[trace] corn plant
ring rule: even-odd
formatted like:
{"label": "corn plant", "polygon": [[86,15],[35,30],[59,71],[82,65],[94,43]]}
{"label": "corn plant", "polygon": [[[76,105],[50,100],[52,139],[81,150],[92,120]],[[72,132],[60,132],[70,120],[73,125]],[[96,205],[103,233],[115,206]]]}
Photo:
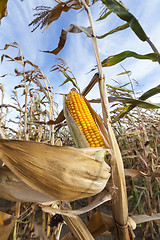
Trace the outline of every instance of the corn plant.
{"label": "corn plant", "polygon": [[[21,55],[14,58],[7,55],[2,55],[2,60],[6,58],[21,64],[22,71],[16,70],[15,73],[23,77],[23,84],[25,100],[24,109],[20,105],[15,90],[13,99],[17,104],[24,127],[24,134],[20,133],[19,140],[0,139],[0,155],[1,165],[0,170],[2,179],[0,196],[11,201],[22,202],[34,202],[28,207],[32,216],[24,219],[26,224],[22,230],[26,233],[25,229],[29,221],[37,236],[43,239],[75,239],[86,240],[93,239],[107,231],[111,233],[117,239],[123,240],[134,239],[134,231],[136,224],[159,219],[159,183],[158,160],[159,152],[157,143],[156,148],[157,158],[153,151],[153,146],[149,146],[149,137],[153,135],[148,128],[143,116],[154,114],[154,110],[140,110],[139,107],[157,109],[159,105],[148,103],[146,99],[160,92],[159,85],[143,94],[139,99],[132,98],[134,92],[133,85],[131,91],[122,87],[116,88],[106,85],[103,67],[111,66],[129,57],[134,57],[140,59],[148,59],[159,62],[159,52],[148,37],[135,17],[121,3],[114,0],[102,0],[107,9],[100,20],[104,20],[112,11],[127,23],[98,38],[102,38],[117,31],[130,27],[141,41],[145,41],[151,46],[153,53],[142,55],[128,51],[109,57],[101,61],[90,7],[88,2],[83,0],[79,1],[70,0],[66,2],[58,2],[53,9],[41,6],[35,9],[39,11],[30,25],[34,26],[34,30],[39,26],[47,28],[52,22],[58,19],[63,11],[84,9],[91,25],[87,28],[72,24],[66,29],[62,29],[58,47],[52,51],[45,51],[57,55],[64,46],[69,32],[76,33],[84,32],[91,39],[93,46],[97,63],[97,72],[83,91],[81,91],[75,78],[71,71],[63,65],[53,66],[52,70],[59,69],[66,78],[64,84],[71,80],[75,88],[63,97],[63,109],[55,120],[53,117],[53,95],[52,86],[37,66],[24,58],[18,44],[7,44],[3,50],[13,46],[19,49]],[[16,217],[0,212],[0,232],[4,240],[7,238],[14,225],[13,239],[15,239],[20,229],[23,219],[20,214],[20,210],[26,206],[17,203],[17,212]],[[69,146],[53,146],[53,124],[58,129],[67,124],[77,148]],[[94,100],[101,103],[103,119],[94,111],[86,97],[88,93],[97,82],[101,99]],[[37,140],[31,136],[33,131],[31,124],[40,124],[37,133],[42,132],[42,126],[50,125],[50,144],[40,143],[41,137]],[[79,216],[94,209],[109,201],[111,215],[109,215],[96,211],[85,225]],[[40,118],[42,99],[38,104],[39,91],[43,93],[49,104],[50,113],[48,121]],[[94,200],[85,207],[78,209],[72,209],[70,202],[94,196]],[[67,234],[60,238],[61,229],[65,221],[73,234]],[[51,235],[51,219],[58,215],[60,216],[57,225]],[[110,113],[109,102],[119,101],[121,105]],[[154,214],[151,208],[151,201],[150,194],[156,203]],[[39,211],[43,216],[45,221],[35,221]],[[155,191],[157,195],[153,197],[153,191],[151,183],[155,177]],[[25,71],[25,64],[31,65],[35,71]],[[151,236],[154,237],[154,228],[152,222],[149,226],[151,230]],[[123,158],[127,165],[132,169],[124,169]],[[39,89],[29,87],[32,81]],[[142,199],[147,198],[147,204],[142,205]],[[139,161],[135,170],[134,167],[136,157]],[[39,79],[44,80],[45,88],[41,83]],[[136,177],[141,177],[141,181],[136,182]],[[146,206],[148,215],[143,214]],[[136,129],[129,133],[131,126]],[[133,178],[126,181],[125,176]],[[159,132],[159,126],[154,126]],[[127,199],[127,190],[130,195]],[[133,214],[129,217],[129,211]],[[148,163],[150,158],[152,164]],[[113,131],[113,122],[115,127]]]}

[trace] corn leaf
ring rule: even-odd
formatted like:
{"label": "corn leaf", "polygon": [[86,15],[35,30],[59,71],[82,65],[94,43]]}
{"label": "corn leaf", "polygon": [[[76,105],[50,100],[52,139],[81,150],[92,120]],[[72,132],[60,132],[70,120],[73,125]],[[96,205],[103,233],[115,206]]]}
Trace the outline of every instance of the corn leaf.
{"label": "corn leaf", "polygon": [[147,109],[153,109],[160,108],[160,104],[155,104],[148,102],[140,100],[139,101],[140,97],[138,100],[132,98],[120,97],[110,97],[111,102],[114,101],[118,101],[126,103],[129,103],[135,106],[137,106]]}
{"label": "corn leaf", "polygon": [[160,85],[157,85],[157,86],[149,90],[142,95],[139,99],[141,100],[145,100],[159,93],[160,93]]}
{"label": "corn leaf", "polygon": [[33,15],[37,17],[28,25],[30,26],[34,26],[34,28],[32,31],[32,32],[34,31],[40,26],[41,29],[45,27],[45,29],[44,30],[48,28],[51,24],[54,20],[55,21],[60,18],[60,17],[63,12],[67,12],[71,9],[79,10],[81,7],[81,6],[78,1],[72,0],[70,0],[66,2],[60,2],[53,8],[51,8],[47,6],[38,6],[33,10],[35,10],[38,12]]}
{"label": "corn leaf", "polygon": [[102,16],[98,19],[96,21],[104,20],[106,18],[113,12],[111,11],[106,12],[103,16]]}
{"label": "corn leaf", "polygon": [[[134,108],[136,106],[137,106],[147,109],[155,109],[160,108],[160,103],[156,104],[149,102],[144,101],[137,99],[122,97],[109,97],[109,101],[112,102],[120,102],[132,104],[133,105],[129,105],[120,109],[124,110],[122,111],[126,111],[128,112]],[[99,99],[95,99],[89,100],[89,102],[94,103],[100,103],[100,99],[98,98]]]}
{"label": "corn leaf", "polygon": [[102,0],[103,3],[113,12],[117,14],[119,18],[127,22],[136,35],[137,35],[140,40],[145,41],[147,40],[147,36],[143,29],[136,18],[130,13],[122,3],[115,0]]}
{"label": "corn leaf", "polygon": [[7,4],[8,0],[0,0],[0,22],[2,18],[6,16],[7,16]]}
{"label": "corn leaf", "polygon": [[143,214],[145,215],[133,215],[131,218],[138,224],[150,221],[159,220],[160,220],[160,213],[154,213],[156,214],[152,214],[152,216],[147,215]]}
{"label": "corn leaf", "polygon": [[57,207],[55,208],[49,205],[49,206],[45,203],[44,205],[43,203],[40,205],[43,211],[52,214],[61,214],[70,217],[74,217],[74,216],[83,214],[88,212],[103,204],[103,203],[111,200],[111,194],[106,191],[106,189],[105,189],[100,193],[99,193],[91,203],[84,207],[79,209],[74,210],[70,209],[58,208],[57,210]]}
{"label": "corn leaf", "polygon": [[[134,99],[135,101],[129,103],[132,103],[132,105],[130,105],[124,108],[124,110],[112,121],[114,122],[125,116],[125,115],[135,107],[138,106],[146,108],[150,108],[151,106],[151,109],[160,108],[160,104],[155,104],[147,102],[142,101],[145,100],[159,93],[160,93],[160,85],[156,86],[156,87],[151,89],[146,92],[137,100]],[[112,96],[110,100],[112,101]],[[119,99],[120,101],[120,98]]]}
{"label": "corn leaf", "polygon": [[67,74],[65,70],[61,69],[60,70],[66,78],[66,80],[59,86],[62,86],[67,83],[70,82],[71,82],[76,89],[80,90],[74,78],[72,78]]}
{"label": "corn leaf", "polygon": [[158,60],[159,54],[157,53],[151,53],[143,55],[135,53],[136,52],[129,51],[125,51],[123,52],[122,52],[118,54],[110,56],[106,59],[105,58],[102,62],[102,66],[105,67],[112,66],[126,59],[126,58],[133,57],[139,59],[146,59],[154,61],[154,62]]}
{"label": "corn leaf", "polygon": [[122,92],[126,92],[129,93],[133,92],[133,91],[126,88],[120,87],[110,86],[112,85],[106,84],[106,86],[112,89],[117,90]]}
{"label": "corn leaf", "polygon": [[117,27],[118,28],[113,29],[110,31],[100,36],[97,36],[98,39],[101,39],[116,32],[123,30],[129,27],[129,25],[130,24],[126,23],[122,25]]}
{"label": "corn leaf", "polygon": [[93,215],[92,216],[87,224],[87,227],[91,233],[92,233],[93,237],[97,237],[101,234],[102,234],[107,231],[113,231],[114,227],[115,227],[113,217],[99,212],[97,212]]}
{"label": "corn leaf", "polygon": [[71,217],[63,216],[64,219],[68,226],[69,227],[76,238],[76,239],[81,240],[94,240],[93,236],[91,234],[83,222],[80,217],[76,216],[75,217]]}
{"label": "corn leaf", "polygon": [[46,53],[51,53],[57,55],[63,48],[67,39],[67,36],[69,32],[72,33],[79,33],[83,32],[89,37],[93,36],[92,35],[91,27],[86,28],[84,27],[79,26],[75,24],[71,24],[68,28],[64,29],[62,29],[59,41],[58,46],[57,48],[51,51],[42,51]]}
{"label": "corn leaf", "polygon": [[125,176],[129,176],[133,178],[138,177],[160,177],[160,172],[154,172],[148,173],[144,173],[136,169],[124,169],[125,175]]}
{"label": "corn leaf", "polygon": [[0,237],[1,237],[0,239],[3,240],[8,240],[10,234],[14,226],[14,225],[16,218],[13,216],[3,212],[0,212]]}

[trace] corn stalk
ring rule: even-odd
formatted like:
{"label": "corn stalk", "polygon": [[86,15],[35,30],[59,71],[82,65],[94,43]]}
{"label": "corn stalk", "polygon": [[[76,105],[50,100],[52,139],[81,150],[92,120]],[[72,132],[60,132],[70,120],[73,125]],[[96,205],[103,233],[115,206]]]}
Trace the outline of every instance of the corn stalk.
{"label": "corn stalk", "polygon": [[126,240],[130,239],[129,235],[128,224],[128,203],[127,198],[126,187],[123,162],[120,150],[112,128],[111,125],[109,114],[108,96],[107,93],[105,79],[102,68],[99,51],[96,37],[95,33],[94,26],[90,9],[85,0],[81,1],[87,13],[89,21],[91,26],[92,32],[92,42],[97,63],[98,70],[99,74],[99,88],[101,100],[103,117],[104,123],[108,130],[109,135],[111,144],[112,160],[111,166],[112,168],[112,184],[115,189],[112,199],[113,200],[112,211],[113,217],[115,221],[116,231],[117,229],[116,235],[116,239],[125,240]]}

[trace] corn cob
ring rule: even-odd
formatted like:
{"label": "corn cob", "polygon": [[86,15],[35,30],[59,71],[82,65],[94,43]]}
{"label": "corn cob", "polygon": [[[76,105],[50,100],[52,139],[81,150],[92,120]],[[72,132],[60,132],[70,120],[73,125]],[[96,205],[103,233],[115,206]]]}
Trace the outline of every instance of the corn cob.
{"label": "corn cob", "polygon": [[67,96],[67,100],[66,101],[68,109],[70,113],[70,114],[77,124],[87,140],[91,148],[92,147],[105,147],[104,141],[99,129],[96,124],[90,111],[84,99],[77,91],[73,89],[70,92]]}

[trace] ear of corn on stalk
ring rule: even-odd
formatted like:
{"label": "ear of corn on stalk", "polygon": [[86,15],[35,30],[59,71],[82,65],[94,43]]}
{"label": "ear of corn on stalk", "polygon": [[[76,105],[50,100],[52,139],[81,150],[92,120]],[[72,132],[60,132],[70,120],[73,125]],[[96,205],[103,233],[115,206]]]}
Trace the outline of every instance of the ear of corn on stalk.
{"label": "ear of corn on stalk", "polygon": [[105,139],[103,137],[98,126],[97,125],[95,121],[87,104],[86,103],[84,98],[74,89],[73,88],[64,100],[64,112],[69,128],[77,146],[78,147],[106,147]]}

